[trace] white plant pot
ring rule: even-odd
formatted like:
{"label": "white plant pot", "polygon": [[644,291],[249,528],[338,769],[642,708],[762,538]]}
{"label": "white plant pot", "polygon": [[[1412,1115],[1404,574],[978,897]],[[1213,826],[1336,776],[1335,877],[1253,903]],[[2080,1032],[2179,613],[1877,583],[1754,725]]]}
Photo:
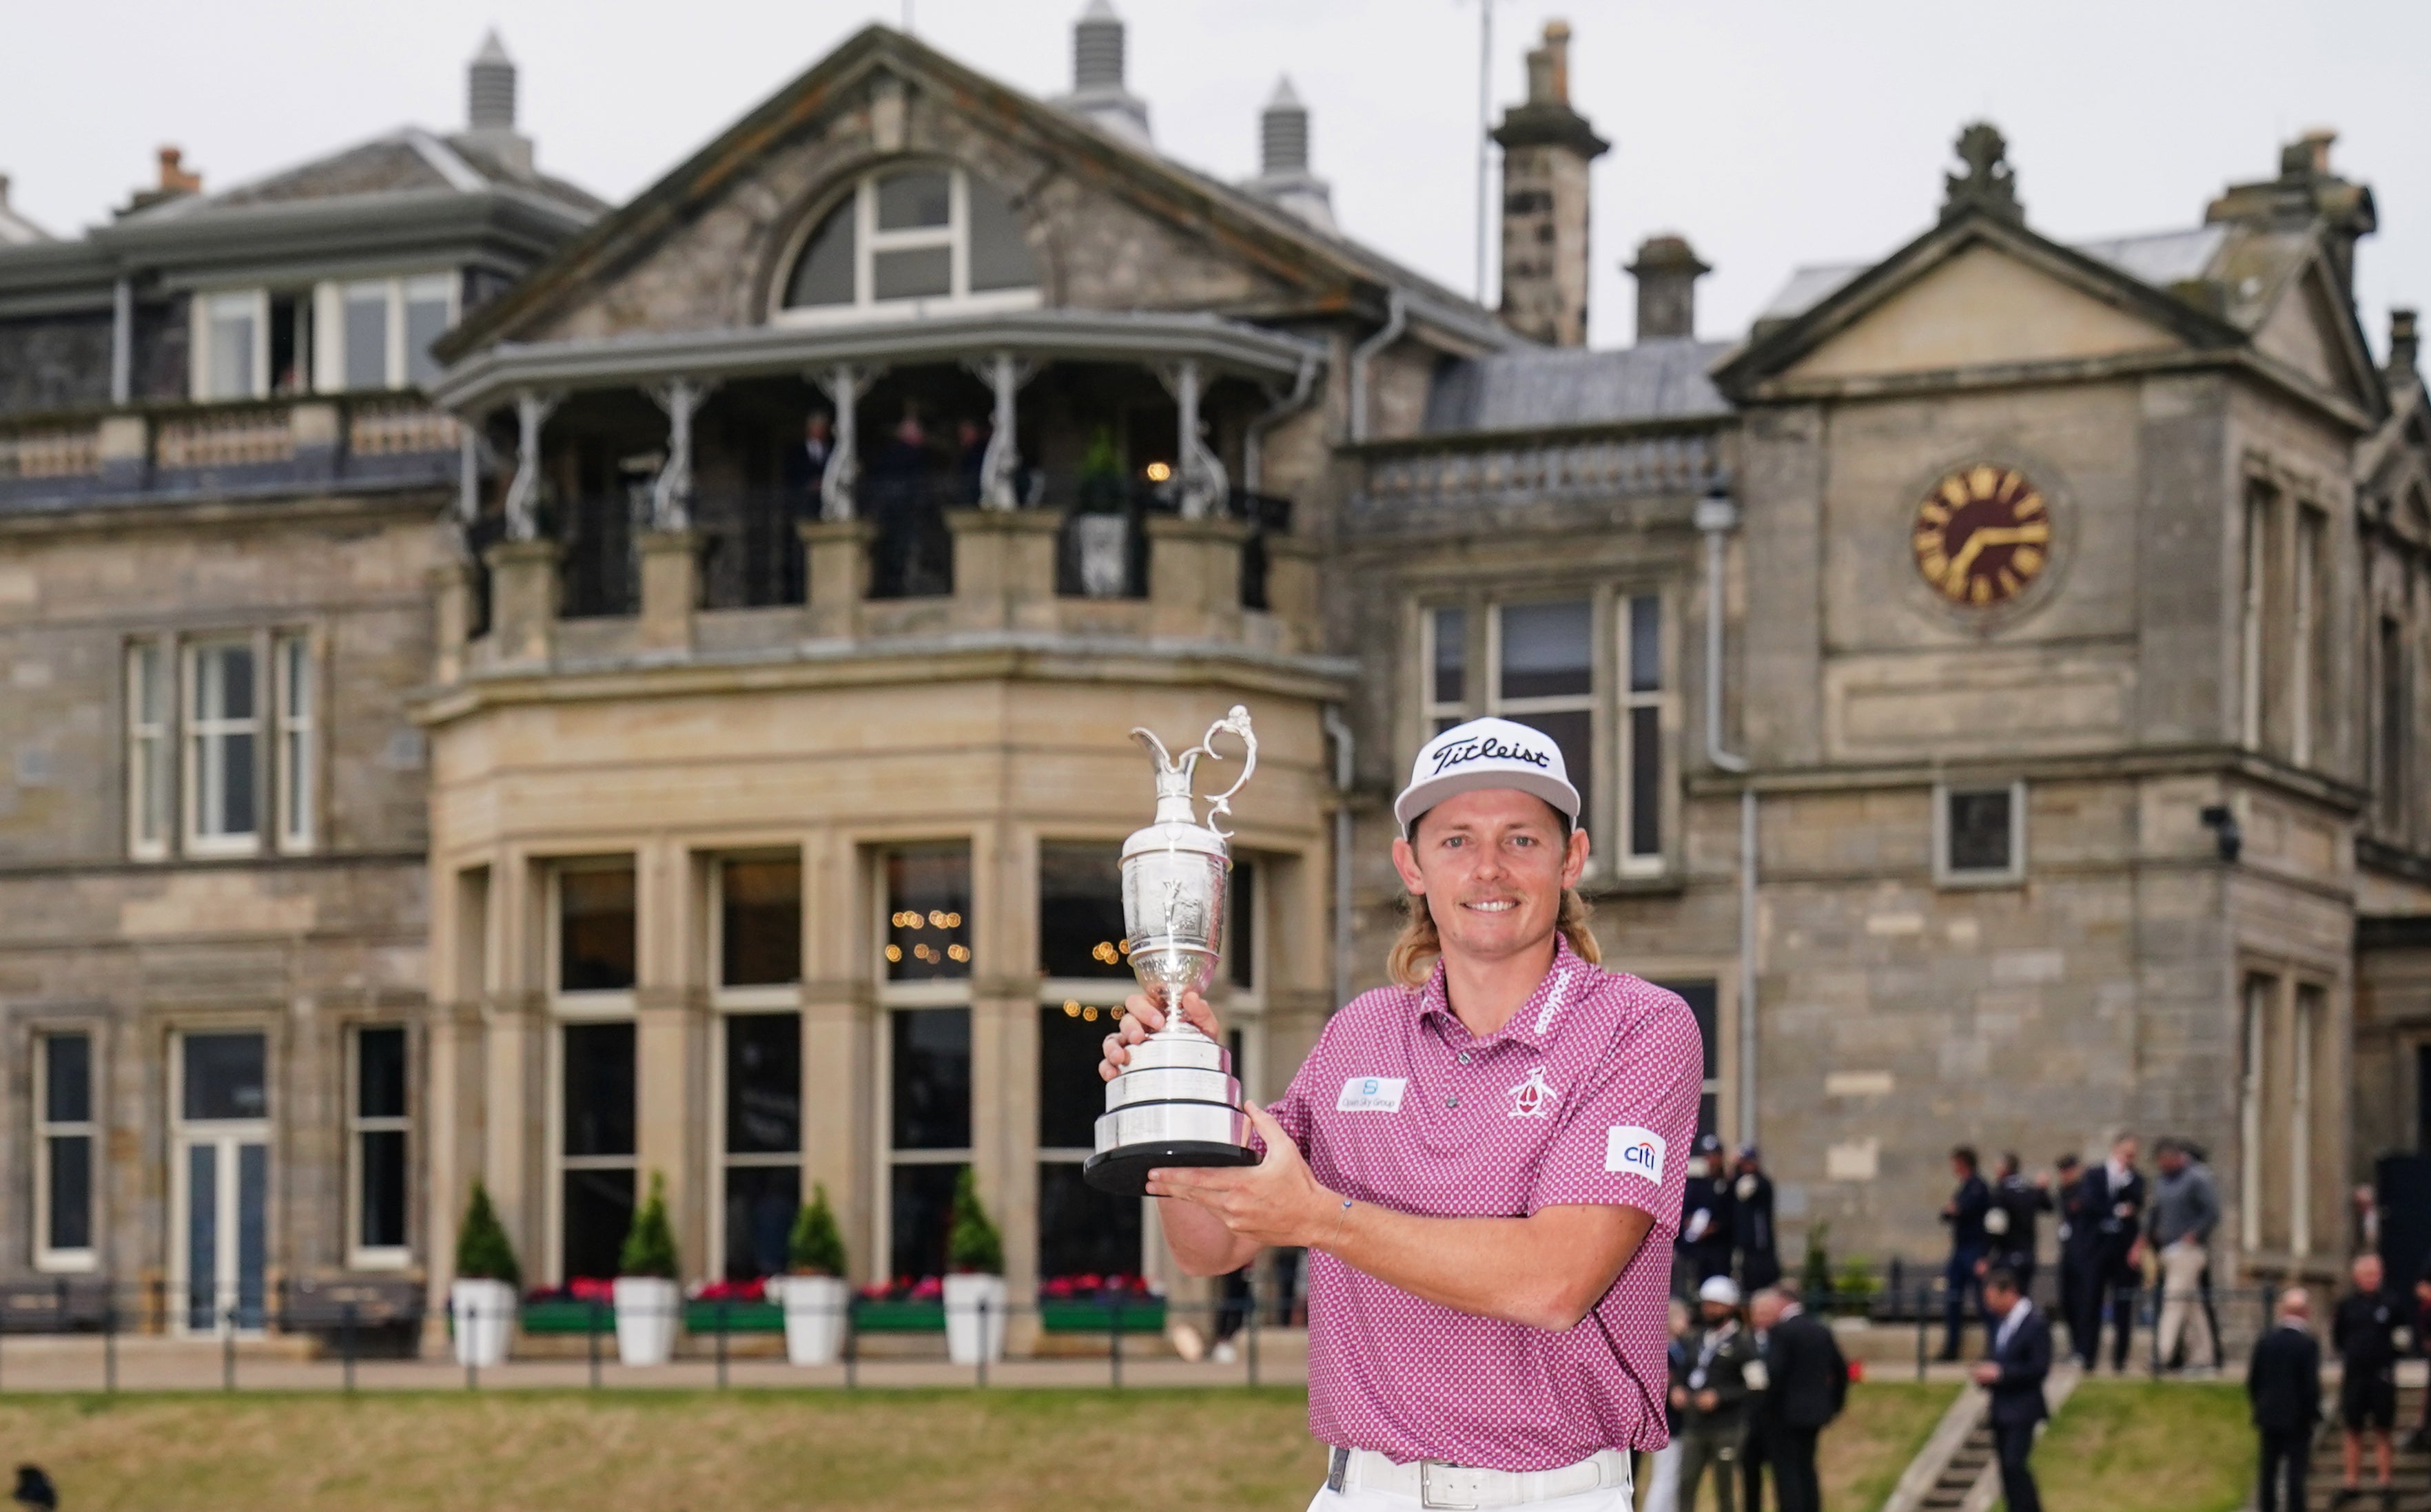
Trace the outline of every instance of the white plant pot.
{"label": "white plant pot", "polygon": [[846,1280],[827,1275],[794,1275],[770,1279],[766,1285],[782,1304],[788,1361],[796,1366],[824,1366],[837,1360],[845,1332],[849,1293]]}
{"label": "white plant pot", "polygon": [[451,1284],[449,1299],[455,1357],[459,1365],[485,1368],[499,1366],[506,1358],[516,1321],[516,1294],[510,1283],[490,1279],[458,1279]]}
{"label": "white plant pot", "polygon": [[671,1357],[680,1303],[679,1288],[674,1281],[654,1277],[619,1276],[612,1283],[619,1360],[629,1366],[664,1365]]}
{"label": "white plant pot", "polygon": [[949,1360],[954,1364],[968,1366],[1002,1358],[1007,1311],[1006,1284],[1002,1276],[959,1272],[944,1277],[944,1296]]}

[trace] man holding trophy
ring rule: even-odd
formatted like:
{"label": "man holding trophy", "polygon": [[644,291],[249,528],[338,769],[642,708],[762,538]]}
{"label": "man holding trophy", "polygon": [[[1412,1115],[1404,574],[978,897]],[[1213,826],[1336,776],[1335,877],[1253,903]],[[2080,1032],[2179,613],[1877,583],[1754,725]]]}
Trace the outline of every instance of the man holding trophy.
{"label": "man holding trophy", "polygon": [[[1528,726],[1484,718],[1445,731],[1424,746],[1394,810],[1402,833],[1393,849],[1411,915],[1388,962],[1395,985],[1366,993],[1335,1013],[1283,1098],[1267,1110],[1241,1103],[1201,990],[1214,973],[1214,905],[1197,877],[1224,866],[1221,833],[1195,825],[1187,770],[1207,746],[1161,763],[1159,821],[1125,845],[1126,926],[1144,987],[1103,1048],[1109,1100],[1090,1179],[1159,1197],[1163,1231],[1180,1266],[1198,1276],[1236,1271],[1268,1244],[1309,1248],[1311,1431],[1333,1450],[1312,1512],[1535,1505],[1549,1512],[1627,1512],[1630,1454],[1664,1444],[1669,1230],[1676,1224],[1703,1074],[1699,1029],[1682,999],[1635,977],[1603,971],[1575,887],[1589,856],[1578,797],[1554,741]],[[1236,708],[1220,729],[1249,739],[1248,716]]]}

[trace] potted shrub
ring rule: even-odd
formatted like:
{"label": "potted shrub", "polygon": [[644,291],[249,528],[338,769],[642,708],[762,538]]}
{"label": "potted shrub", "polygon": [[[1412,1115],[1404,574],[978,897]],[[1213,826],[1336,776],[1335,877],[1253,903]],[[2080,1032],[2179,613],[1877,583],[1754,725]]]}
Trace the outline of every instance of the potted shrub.
{"label": "potted shrub", "polygon": [[813,1201],[798,1209],[788,1244],[789,1275],[770,1283],[782,1303],[788,1360],[796,1366],[827,1365],[836,1359],[845,1326],[849,1297],[844,1244],[823,1184],[814,1186]]}
{"label": "potted shrub", "polygon": [[653,1171],[646,1199],[636,1211],[623,1247],[613,1294],[619,1358],[627,1365],[660,1365],[669,1360],[679,1319],[678,1252],[665,1206],[662,1174]]}
{"label": "potted shrub", "polygon": [[477,1178],[472,1185],[468,1206],[459,1231],[449,1301],[455,1355],[460,1365],[494,1368],[505,1359],[515,1323],[520,1273],[518,1261],[483,1183]]}
{"label": "potted shrub", "polygon": [[1002,1355],[1007,1306],[1000,1236],[980,1203],[974,1171],[966,1166],[960,1172],[953,1196],[947,1245],[948,1274],[943,1280],[949,1359],[957,1365],[975,1365],[982,1359],[995,1360]]}

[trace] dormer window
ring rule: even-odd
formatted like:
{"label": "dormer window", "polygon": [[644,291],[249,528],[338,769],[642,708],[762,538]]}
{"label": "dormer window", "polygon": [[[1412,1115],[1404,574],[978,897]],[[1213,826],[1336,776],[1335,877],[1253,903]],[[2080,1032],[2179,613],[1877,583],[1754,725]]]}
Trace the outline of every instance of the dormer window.
{"label": "dormer window", "polygon": [[915,314],[941,305],[956,308],[1017,308],[1037,305],[1037,274],[1017,216],[996,190],[958,167],[921,165],[886,170],[863,178],[826,212],[805,242],[787,279],[780,319],[813,322],[874,314]]}

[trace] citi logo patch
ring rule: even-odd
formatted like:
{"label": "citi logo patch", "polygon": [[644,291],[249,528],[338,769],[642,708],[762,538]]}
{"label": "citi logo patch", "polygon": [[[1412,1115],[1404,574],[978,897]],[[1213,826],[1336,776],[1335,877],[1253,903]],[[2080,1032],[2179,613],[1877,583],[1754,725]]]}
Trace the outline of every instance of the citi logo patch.
{"label": "citi logo patch", "polygon": [[1604,1168],[1607,1171],[1639,1176],[1659,1187],[1663,1179],[1667,1146],[1663,1137],[1647,1128],[1639,1126],[1614,1126],[1608,1130]]}
{"label": "citi logo patch", "polygon": [[1398,1112],[1407,1086],[1407,1078],[1384,1077],[1352,1077],[1346,1080],[1337,1101],[1336,1111],[1358,1111]]}

